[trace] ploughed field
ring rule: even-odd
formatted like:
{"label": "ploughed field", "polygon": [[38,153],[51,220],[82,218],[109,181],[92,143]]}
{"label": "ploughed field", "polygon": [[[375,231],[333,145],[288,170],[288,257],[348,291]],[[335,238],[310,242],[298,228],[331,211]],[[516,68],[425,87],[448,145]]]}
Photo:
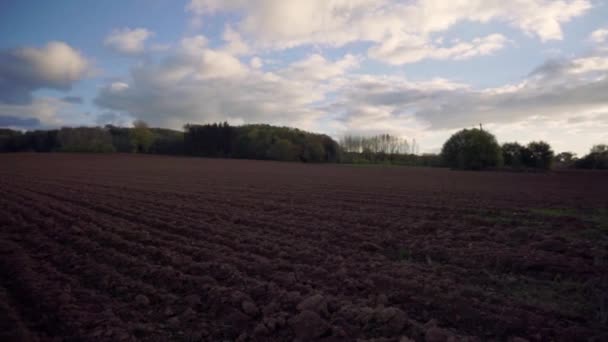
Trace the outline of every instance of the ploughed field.
{"label": "ploughed field", "polygon": [[0,156],[0,340],[107,340],[264,341],[301,340],[348,341],[358,339],[397,341],[512,340],[549,341],[608,340],[608,172],[558,172],[538,174],[460,172],[441,169],[394,167],[365,167],[131,155],[13,154]]}

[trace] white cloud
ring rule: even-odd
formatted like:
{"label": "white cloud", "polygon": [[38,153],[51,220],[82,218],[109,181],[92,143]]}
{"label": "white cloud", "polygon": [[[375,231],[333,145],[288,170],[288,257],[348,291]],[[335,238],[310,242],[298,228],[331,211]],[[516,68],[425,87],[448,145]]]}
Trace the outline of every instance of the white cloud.
{"label": "white cloud", "polygon": [[[356,73],[361,57],[348,55],[336,60],[330,60],[319,54],[312,54],[303,59],[269,72],[256,67],[255,59],[246,64],[224,50],[210,48],[203,36],[184,39],[177,53],[157,63],[148,62],[134,67],[128,81],[109,84],[100,91],[95,101],[101,107],[145,120],[154,125],[178,128],[189,122],[208,122],[228,120],[233,123],[252,123],[259,122],[300,127],[339,136],[343,132],[380,133],[385,132],[417,138],[425,151],[437,149],[450,132],[456,129],[474,126],[480,123],[500,133],[503,141],[519,137],[517,129],[524,127],[530,140],[542,136],[538,131],[540,126],[567,129],[569,119],[582,117],[586,122],[608,108],[608,57],[598,54],[559,61],[550,61],[540,66],[520,82],[492,88],[476,89],[468,85],[439,78],[426,81],[410,81],[400,76],[387,76]],[[582,139],[576,148],[580,148],[591,139],[600,139],[600,129],[587,139]],[[608,120],[595,126],[608,128]]]}
{"label": "white cloud", "polygon": [[324,99],[331,80],[325,80],[324,87],[319,84],[321,77],[331,78],[341,74],[354,63],[354,57],[349,56],[334,62],[315,55],[275,72],[266,72],[242,63],[236,57],[221,49],[213,49],[207,46],[205,37],[199,36],[182,40],[181,48],[173,55],[157,63],[147,63],[134,67],[127,82],[109,84],[100,91],[95,101],[100,106],[109,110],[128,113],[135,117],[146,120],[153,125],[177,128],[188,122],[204,122],[224,120],[235,123],[248,123],[267,122],[307,128],[324,113],[315,108],[315,103]]}
{"label": "white cloud", "polygon": [[262,68],[263,64],[263,60],[256,56],[250,59],[250,66],[255,69],[259,69]]}
{"label": "white cloud", "polygon": [[445,47],[437,46],[432,43],[427,41],[417,42],[410,40],[402,41],[392,40],[388,40],[370,49],[369,53],[371,57],[384,61],[391,64],[401,64],[412,63],[427,59],[446,60],[450,59],[455,60],[460,60],[469,59],[478,56],[489,55],[503,48],[507,41],[506,37],[500,34],[493,34],[485,37],[473,39],[471,42],[459,42],[449,47]]}
{"label": "white cloud", "polygon": [[571,67],[567,71],[571,73],[577,74],[581,74],[593,72],[604,71],[608,71],[608,57],[596,56],[591,57],[574,59],[571,64]]}
{"label": "white cloud", "polygon": [[608,42],[608,28],[603,28],[595,30],[591,33],[589,37],[589,41],[599,44],[603,43]]}
{"label": "white cloud", "polygon": [[227,26],[223,33],[223,39],[226,43],[226,46],[222,49],[227,52],[234,55],[239,55],[246,54],[250,51],[249,47],[243,40],[240,34],[231,28],[233,27]]}
{"label": "white cloud", "polygon": [[114,93],[118,93],[125,90],[129,87],[127,83],[121,82],[113,82],[108,86],[108,90]]}
{"label": "white cloud", "polygon": [[207,38],[201,35],[196,35],[198,36],[188,37],[182,38],[180,44],[182,51],[190,55],[202,54],[207,47],[208,43]]}
{"label": "white cloud", "polygon": [[120,53],[131,55],[142,53],[145,48],[145,41],[153,35],[154,33],[144,28],[137,28],[133,29],[126,27],[128,28],[117,29],[113,30],[104,40],[104,45]]}
{"label": "white cloud", "polygon": [[[318,44],[330,46],[342,46],[350,42],[365,41],[373,43],[370,53],[371,57],[386,58],[393,64],[420,58],[459,58],[487,54],[487,50],[495,51],[504,45],[504,41],[498,41],[498,36],[490,36],[493,41],[463,43],[447,48],[437,47],[431,35],[446,31],[457,23],[468,22],[487,23],[491,21],[502,22],[538,37],[543,41],[563,39],[562,24],[583,14],[591,8],[591,2],[587,0],[514,0],[510,1],[494,0],[466,0],[456,1],[434,0],[400,1],[378,0],[319,0],[297,1],[275,0],[254,1],[236,0],[192,0],[186,9],[196,16],[210,15],[219,12],[238,12],[242,17],[235,28],[257,48],[283,49],[306,44]],[[413,47],[416,51],[402,58],[397,58]]]}
{"label": "white cloud", "polygon": [[32,91],[43,88],[48,88],[60,90],[69,90],[73,84],[87,76],[91,71],[91,63],[77,50],[63,42],[50,42],[43,48],[29,47],[0,51],[0,102],[12,104],[29,104],[32,100]]}
{"label": "white cloud", "polygon": [[5,104],[0,104],[0,117],[12,117],[20,119],[24,122],[30,120],[32,124],[27,127],[22,127],[14,126],[14,128],[55,128],[67,124],[74,125],[82,124],[87,122],[82,113],[73,110],[73,104],[67,102],[60,99],[48,97],[35,98],[30,104],[23,105]]}
{"label": "white cloud", "polygon": [[[378,127],[378,123],[382,123],[381,127],[423,127],[422,130],[433,131],[448,131],[477,125],[478,123],[493,124],[497,127],[536,120],[536,132],[544,126],[538,123],[566,122],[569,118],[599,111],[605,111],[608,107],[608,99],[605,95],[608,91],[608,57],[596,56],[588,56],[567,61],[547,63],[536,70],[527,78],[518,83],[495,88],[477,89],[444,81],[428,83],[410,82],[396,77],[358,76],[353,75],[349,79],[349,87],[337,92],[336,101],[327,109],[339,114],[338,119],[347,131],[361,127]],[[532,125],[528,132],[530,137],[534,136]],[[608,128],[608,122],[601,127]]]}
{"label": "white cloud", "polygon": [[309,80],[324,81],[345,74],[347,70],[352,69],[358,66],[359,62],[358,58],[352,55],[348,54],[341,59],[335,62],[331,62],[319,54],[313,54],[304,59],[293,63],[289,67],[279,72],[288,79],[299,80]]}

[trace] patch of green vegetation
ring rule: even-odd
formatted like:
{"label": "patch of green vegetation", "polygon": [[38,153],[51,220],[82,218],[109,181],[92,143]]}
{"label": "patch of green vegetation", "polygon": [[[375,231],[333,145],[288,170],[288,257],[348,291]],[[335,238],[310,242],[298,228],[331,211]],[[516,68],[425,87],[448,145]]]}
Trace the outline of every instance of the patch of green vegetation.
{"label": "patch of green vegetation", "polygon": [[580,215],[579,214],[576,210],[567,208],[536,208],[530,210],[532,213],[545,216],[558,217],[577,217]]}

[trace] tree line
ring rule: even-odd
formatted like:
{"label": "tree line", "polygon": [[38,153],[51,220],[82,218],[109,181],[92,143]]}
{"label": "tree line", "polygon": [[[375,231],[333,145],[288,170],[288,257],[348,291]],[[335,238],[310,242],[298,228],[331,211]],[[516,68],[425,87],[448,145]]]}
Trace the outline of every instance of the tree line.
{"label": "tree line", "polygon": [[7,129],[0,129],[0,152],[93,152],[101,153],[108,152],[186,155],[209,157],[238,158],[289,161],[316,162],[339,162],[340,146],[332,139],[326,135],[312,133],[293,128],[262,125],[231,126],[227,123],[198,125],[190,124],[186,125],[183,132],[159,128],[150,128],[144,121],[134,121],[133,127],[120,127],[109,125],[102,127],[66,127],[54,130],[40,130],[23,132]]}
{"label": "tree line", "polygon": [[0,152],[69,152],[92,153],[105,153],[112,152],[135,153],[182,154],[183,146],[183,133],[171,130],[158,128],[149,128],[144,122],[135,122],[134,128],[119,127],[108,125],[104,127],[64,127],[60,129],[48,130],[37,130],[24,132],[8,129],[0,129]]}
{"label": "tree line", "polygon": [[487,168],[518,170],[548,170],[552,168],[608,169],[608,145],[597,145],[592,148],[590,153],[581,158],[577,158],[576,154],[571,152],[562,152],[556,155],[548,143],[543,141],[534,141],[524,146],[516,142],[510,142],[499,145],[494,135],[482,129],[464,129],[454,134],[444,143],[441,153],[441,157],[443,165],[456,169],[482,170]]}
{"label": "tree line", "polygon": [[340,157],[340,149],[338,144],[327,135],[312,133],[289,127],[280,127],[263,124],[232,126],[226,123],[221,124],[185,125],[184,140],[185,153],[189,155],[209,157],[239,158],[269,160],[313,162],[338,162]]}
{"label": "tree line", "polygon": [[341,160],[343,163],[362,164],[386,164],[412,166],[420,166],[437,167],[441,166],[441,160],[439,156],[435,154],[418,154],[419,147],[415,139],[410,141],[404,138],[388,134],[383,134],[371,136],[347,135],[341,138],[339,142],[341,149]]}
{"label": "tree line", "polygon": [[457,169],[481,170],[485,169],[540,170],[561,168],[608,169],[608,145],[595,145],[587,155],[580,158],[570,152],[555,154],[550,145],[542,140],[523,145],[513,141],[499,145],[494,135],[482,129],[464,129],[451,136],[444,144],[440,154],[417,154],[419,148],[416,142],[386,134],[371,136],[346,135],[337,142],[327,135],[312,133],[289,127],[280,127],[263,124],[232,126],[227,123],[199,124],[186,124],[183,131],[149,127],[144,121],[136,120],[131,128],[108,125],[101,127],[64,127],[60,129],[28,131],[24,132],[8,129],[0,129],[0,152],[97,152],[144,153],[193,156],[311,162],[332,162],[366,164],[390,164],[416,166],[449,167]]}

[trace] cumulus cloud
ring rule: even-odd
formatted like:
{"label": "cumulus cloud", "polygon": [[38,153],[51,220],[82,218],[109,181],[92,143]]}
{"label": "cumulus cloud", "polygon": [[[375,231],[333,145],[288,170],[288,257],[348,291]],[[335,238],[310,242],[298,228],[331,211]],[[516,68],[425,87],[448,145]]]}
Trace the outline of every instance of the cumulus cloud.
{"label": "cumulus cloud", "polygon": [[595,30],[591,33],[589,37],[589,41],[600,44],[603,43],[608,42],[608,28],[603,28]]}
{"label": "cumulus cloud", "polygon": [[489,55],[503,48],[508,40],[502,34],[493,34],[485,37],[476,38],[469,42],[459,42],[449,47],[438,46],[429,41],[421,41],[417,42],[413,40],[400,41],[395,39],[386,41],[370,49],[370,56],[391,64],[402,64],[418,62],[425,59],[446,60],[464,60],[479,56]]}
{"label": "cumulus cloud", "polygon": [[[442,0],[393,1],[385,0],[320,0],[298,1],[270,0],[260,1],[228,0],[192,0],[185,9],[197,16],[210,15],[219,12],[237,12],[242,18],[235,28],[258,48],[282,49],[307,44],[318,44],[336,47],[359,41],[373,42],[369,55],[397,65],[422,58],[465,58],[489,53],[502,47],[504,41],[496,35],[446,48],[431,44],[433,34],[446,31],[457,23],[466,22],[487,23],[491,21],[502,22],[519,29],[544,41],[563,39],[562,24],[583,14],[591,8],[591,2],[587,0],[515,0],[511,1],[485,0],[446,1]],[[415,52],[407,53],[413,47]]]}
{"label": "cumulus cloud", "polygon": [[[35,99],[29,104],[24,105],[6,104],[0,104],[0,117],[9,117],[13,119],[13,123],[21,122],[23,125],[11,125],[18,128],[29,128],[56,127],[61,125],[65,122],[62,118],[65,113],[69,111],[70,104],[55,98],[44,97]],[[37,125],[33,125],[34,121],[32,119],[36,120]]]}
{"label": "cumulus cloud", "polygon": [[81,104],[84,102],[82,98],[83,97],[75,96],[66,96],[60,99],[62,100],[62,101],[74,104]]}
{"label": "cumulus cloud", "polygon": [[84,78],[90,71],[90,62],[77,50],[62,42],[50,42],[42,48],[28,47],[5,50],[0,51],[0,103],[15,104],[28,104],[32,102],[32,92],[39,89],[46,88],[67,91],[76,82]]}
{"label": "cumulus cloud", "polygon": [[256,56],[252,58],[251,58],[249,63],[252,68],[258,69],[262,67],[263,66],[263,62],[262,59]]}
{"label": "cumulus cloud", "polygon": [[359,62],[358,58],[350,54],[345,55],[342,59],[332,62],[328,61],[326,58],[319,54],[313,54],[302,60],[297,61],[288,66],[286,69],[279,71],[286,78],[298,80],[312,80],[321,81],[330,79],[337,76],[344,75],[349,70],[358,66]]}
{"label": "cumulus cloud", "polygon": [[[519,123],[534,122],[538,127],[539,121],[565,123],[573,117],[592,118],[608,108],[608,57],[599,53],[563,60],[551,60],[540,66],[518,82],[497,87],[477,89],[469,85],[440,78],[423,81],[411,81],[401,76],[388,76],[357,73],[362,57],[350,55],[331,60],[320,54],[313,54],[272,71],[265,71],[255,58],[245,64],[225,50],[210,47],[203,36],[184,38],[175,53],[158,62],[148,62],[135,66],[126,80],[107,84],[97,95],[95,103],[104,109],[145,120],[154,125],[178,128],[189,122],[199,123],[227,120],[235,124],[260,122],[301,127],[339,136],[343,132],[390,133],[443,140],[450,131],[483,123],[491,127],[516,127]],[[465,57],[473,47],[457,50]]]}
{"label": "cumulus cloud", "polygon": [[145,41],[153,35],[154,33],[144,28],[137,28],[133,29],[126,27],[128,28],[115,29],[105,38],[104,45],[119,53],[130,55],[134,55],[142,53],[145,48]]}
{"label": "cumulus cloud", "polygon": [[306,128],[324,113],[315,108],[315,103],[324,100],[326,91],[332,82],[325,79],[324,86],[319,85],[320,78],[336,78],[355,63],[355,57],[349,56],[337,61],[330,61],[319,55],[314,55],[274,72],[268,72],[245,64],[225,50],[210,48],[203,36],[184,38],[176,53],[159,62],[144,63],[133,68],[127,81],[108,84],[101,90],[95,100],[96,104],[108,110],[130,113],[134,117],[145,120],[154,125],[178,128],[188,122],[204,122],[226,120],[235,123],[268,122]]}
{"label": "cumulus cloud", "polygon": [[426,84],[405,82],[394,78],[380,79],[353,79],[348,90],[340,94],[338,101],[341,105],[338,109],[345,113],[343,121],[358,120],[362,109],[372,110],[387,121],[413,117],[427,124],[427,128],[432,130],[453,129],[472,126],[481,123],[506,124],[541,117],[550,120],[557,120],[608,107],[608,99],[605,95],[608,91],[608,57],[598,56],[591,56],[560,62],[550,62],[538,68],[525,79],[518,83],[495,88],[479,89],[447,83]]}
{"label": "cumulus cloud", "polygon": [[245,43],[240,34],[229,26],[227,26],[223,33],[223,39],[226,43],[224,50],[229,53],[233,55],[241,55],[249,53],[250,49],[246,42]]}
{"label": "cumulus cloud", "polygon": [[130,126],[134,120],[129,114],[109,111],[106,111],[96,116],[95,124],[102,126],[110,125],[126,127]]}

